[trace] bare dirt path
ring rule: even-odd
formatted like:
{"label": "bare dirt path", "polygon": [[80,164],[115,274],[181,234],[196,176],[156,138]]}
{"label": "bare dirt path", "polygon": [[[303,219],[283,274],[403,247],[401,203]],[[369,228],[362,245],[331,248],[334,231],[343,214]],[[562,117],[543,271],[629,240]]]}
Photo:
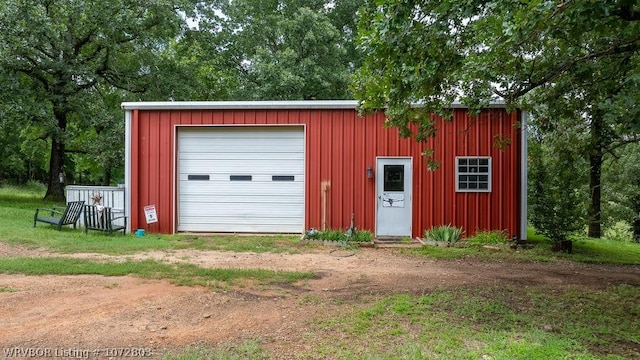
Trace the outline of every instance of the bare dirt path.
{"label": "bare dirt path", "polygon": [[[116,257],[92,254],[73,254],[77,257],[115,260],[151,258],[169,262],[187,262],[209,268],[254,268],[315,272],[319,278],[286,287],[245,286],[223,291],[200,287],[180,287],[163,280],[148,280],[131,277],[75,276],[32,276],[0,274],[0,352],[7,348],[99,351],[104,359],[108,348],[142,348],[157,356],[169,349],[178,349],[188,345],[201,344],[209,346],[247,339],[260,339],[277,358],[290,358],[297,352],[306,350],[310,344],[305,338],[310,322],[319,317],[338,315],[353,308],[360,298],[370,298],[398,292],[427,293],[439,287],[485,285],[528,286],[544,284],[561,289],[578,286],[596,289],[622,283],[640,286],[640,266],[608,266],[579,264],[567,262],[540,263],[485,262],[474,260],[433,260],[407,256],[391,249],[358,249],[353,256],[339,257],[324,249],[315,253],[295,254],[261,254],[187,250],[148,253]],[[13,247],[0,243],[0,256],[62,256],[44,251]]]}

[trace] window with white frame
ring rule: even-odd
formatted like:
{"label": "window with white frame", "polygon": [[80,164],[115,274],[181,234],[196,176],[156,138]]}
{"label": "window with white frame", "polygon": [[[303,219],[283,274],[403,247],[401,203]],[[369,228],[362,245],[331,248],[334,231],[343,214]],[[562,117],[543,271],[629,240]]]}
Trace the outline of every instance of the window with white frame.
{"label": "window with white frame", "polygon": [[456,157],[456,192],[491,192],[491,157]]}

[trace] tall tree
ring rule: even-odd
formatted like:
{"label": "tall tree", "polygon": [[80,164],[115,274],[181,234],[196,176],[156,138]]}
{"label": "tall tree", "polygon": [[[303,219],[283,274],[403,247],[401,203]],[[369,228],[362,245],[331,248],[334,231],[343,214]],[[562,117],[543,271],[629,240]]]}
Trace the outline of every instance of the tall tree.
{"label": "tall tree", "polygon": [[[628,101],[634,101],[639,88],[637,81],[627,73],[632,69],[624,64],[633,60],[630,53],[627,57],[601,59],[597,61],[587,61],[576,65],[576,71],[560,78],[552,85],[544,87],[544,91],[534,90],[528,100],[534,109],[534,120],[532,125],[537,126],[538,130],[557,134],[568,131],[576,134],[571,146],[589,162],[589,187],[590,201],[588,207],[588,219],[589,237],[600,237],[602,218],[601,210],[602,194],[602,168],[607,158],[618,148],[640,140],[637,117],[639,109],[635,106],[629,106]],[[580,79],[589,76],[590,80]]]}
{"label": "tall tree", "polygon": [[0,7],[0,68],[9,73],[20,74],[28,78],[31,96],[37,99],[49,115],[46,120],[34,117],[33,121],[44,120],[39,123],[51,145],[48,184],[46,198],[56,200],[64,199],[64,187],[58,176],[65,173],[64,165],[70,126],[80,129],[88,127],[91,119],[85,117],[89,92],[95,91],[97,86],[104,84],[134,92],[145,92],[154,74],[155,54],[170,40],[177,36],[184,21],[177,2],[169,3],[158,0],[114,0],[105,2],[93,0],[42,0],[38,1],[16,0],[0,0]]}
{"label": "tall tree", "polygon": [[[450,103],[457,99],[476,111],[487,105],[492,99],[503,99],[509,107],[520,106],[530,109],[542,99],[549,101],[545,105],[549,115],[567,110],[575,115],[574,121],[588,124],[589,142],[584,154],[591,162],[591,186],[590,235],[600,237],[600,171],[604,154],[617,140],[633,138],[639,131],[640,118],[628,114],[637,114],[640,37],[640,9],[636,2],[627,0],[576,1],[453,1],[376,1],[370,0],[363,12],[360,22],[360,44],[367,57],[354,79],[353,87],[362,109],[366,110],[387,107],[390,124],[401,128],[406,135],[412,122],[418,125],[418,140],[433,134],[429,112],[436,112],[447,116]],[[416,101],[424,104],[421,108],[411,107]]]}
{"label": "tall tree", "polygon": [[340,99],[350,97],[348,86],[349,76],[360,59],[354,55],[354,44],[356,19],[353,10],[361,1],[355,0],[347,1],[343,4],[325,0],[219,0],[205,3],[201,10],[202,17],[199,22],[200,36],[196,41],[198,52],[208,57],[201,62],[203,69],[207,69],[210,75],[205,75],[216,89],[232,84],[225,90],[211,95],[236,99],[259,100],[298,99]]}

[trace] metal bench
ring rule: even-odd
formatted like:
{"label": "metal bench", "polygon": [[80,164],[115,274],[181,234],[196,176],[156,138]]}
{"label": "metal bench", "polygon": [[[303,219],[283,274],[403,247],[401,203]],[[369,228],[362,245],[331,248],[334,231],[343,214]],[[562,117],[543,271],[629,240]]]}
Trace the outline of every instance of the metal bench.
{"label": "metal bench", "polygon": [[[61,230],[63,225],[72,225],[75,229],[83,208],[84,201],[74,201],[69,203],[64,207],[40,208],[36,209],[34,217],[34,228],[37,222],[43,222],[56,226],[59,231]],[[46,216],[41,215],[41,212],[49,214]]]}
{"label": "metal bench", "polygon": [[[112,208],[94,205],[84,205],[84,218],[85,234],[90,230],[96,230],[106,232],[110,235],[115,231],[119,231],[122,230],[124,235],[126,233],[127,221],[126,216],[115,216]],[[123,223],[117,223],[119,219],[123,219]]]}

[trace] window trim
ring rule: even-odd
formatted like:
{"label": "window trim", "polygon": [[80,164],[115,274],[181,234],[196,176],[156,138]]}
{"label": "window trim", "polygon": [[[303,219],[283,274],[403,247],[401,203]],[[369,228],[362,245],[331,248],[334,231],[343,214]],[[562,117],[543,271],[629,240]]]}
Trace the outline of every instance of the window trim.
{"label": "window trim", "polygon": [[[487,193],[492,192],[492,157],[488,156],[455,156],[455,192],[472,193]],[[467,188],[461,189],[460,186],[460,177],[465,175],[487,175],[487,189],[478,189],[480,188],[472,189]],[[468,159],[477,160],[488,159],[488,172],[459,172],[460,160]],[[480,181],[475,182],[480,184]]]}
{"label": "window trim", "polygon": [[[382,166],[383,174],[383,182],[382,186],[384,192],[405,192],[405,174],[406,170],[404,164],[385,164]],[[400,170],[399,175],[400,173],[400,179],[395,181],[388,180],[387,176],[390,172],[392,167]],[[396,186],[397,186],[398,184],[400,189],[394,188],[392,189],[388,187]],[[388,169],[389,168],[389,173],[387,168]]]}

